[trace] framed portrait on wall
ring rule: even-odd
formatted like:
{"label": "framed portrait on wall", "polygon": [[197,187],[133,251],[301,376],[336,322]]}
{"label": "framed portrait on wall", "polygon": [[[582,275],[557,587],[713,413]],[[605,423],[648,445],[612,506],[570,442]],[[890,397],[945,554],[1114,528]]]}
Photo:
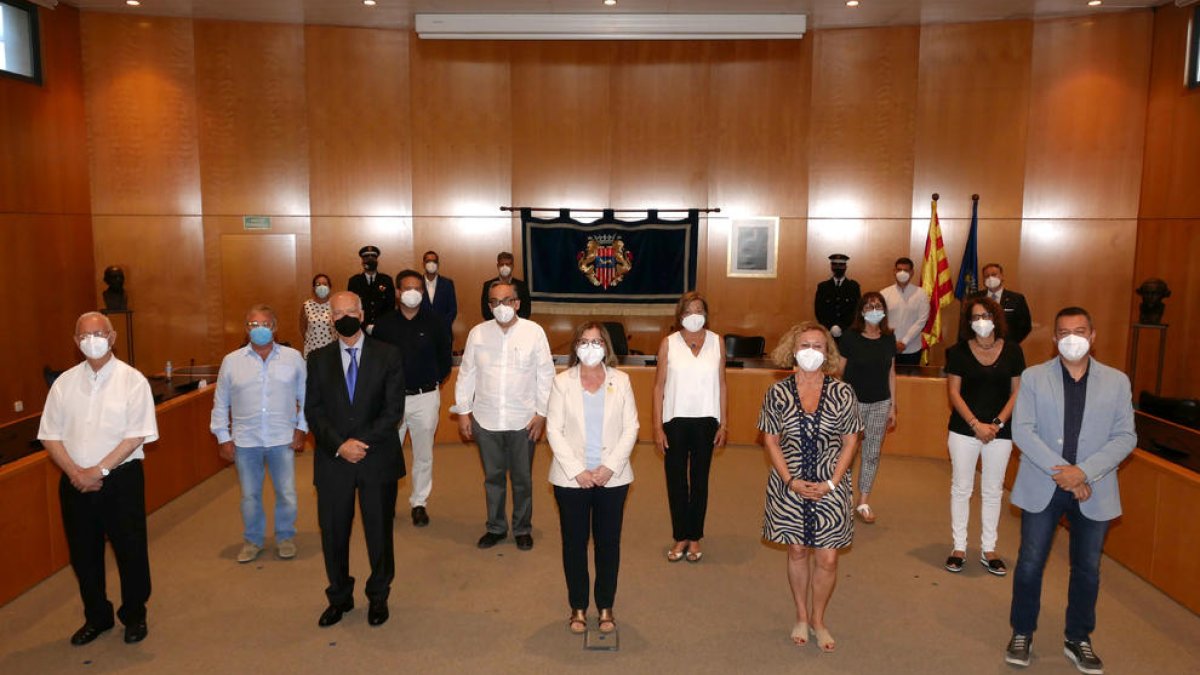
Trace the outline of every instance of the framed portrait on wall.
{"label": "framed portrait on wall", "polygon": [[727,277],[760,278],[775,278],[777,274],[777,261],[779,226],[779,217],[746,217],[731,219],[730,235],[728,247]]}

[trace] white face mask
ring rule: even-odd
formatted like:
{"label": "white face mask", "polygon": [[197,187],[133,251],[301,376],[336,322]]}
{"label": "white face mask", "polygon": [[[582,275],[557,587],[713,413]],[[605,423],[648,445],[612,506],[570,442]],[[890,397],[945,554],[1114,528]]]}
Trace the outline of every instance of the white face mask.
{"label": "white face mask", "polygon": [[86,357],[93,360],[97,360],[102,358],[109,352],[110,346],[108,338],[90,335],[83,338],[79,344],[79,348]]}
{"label": "white face mask", "polygon": [[705,326],[706,318],[704,314],[690,314],[682,318],[681,324],[683,328],[690,332],[698,332]]}
{"label": "white face mask", "polygon": [[1058,340],[1057,344],[1059,352],[1064,359],[1073,362],[1081,359],[1088,354],[1090,347],[1090,343],[1088,339],[1081,336],[1072,334]]}
{"label": "white face mask", "polygon": [[878,310],[870,310],[863,313],[863,317],[869,324],[876,325],[880,323],[886,315],[884,311],[876,309]]}
{"label": "white face mask", "polygon": [[992,334],[994,327],[994,322],[989,319],[979,319],[971,322],[971,327],[977,336],[985,338]]}
{"label": "white face mask", "polygon": [[422,298],[422,294],[419,290],[409,289],[402,292],[400,298],[401,303],[406,307],[410,308],[416,308],[421,304]]}
{"label": "white face mask", "polygon": [[895,273],[895,277],[898,283],[903,284],[907,283],[911,277],[911,274],[907,271],[902,270]]}
{"label": "white face mask", "polygon": [[588,367],[599,365],[604,359],[606,355],[605,348],[599,345],[586,344],[577,347],[576,354],[581,362]]}
{"label": "white face mask", "polygon": [[425,271],[429,274],[435,274],[438,270],[438,263],[434,261],[430,261],[425,263],[424,267]]}
{"label": "white face mask", "polygon": [[985,278],[984,283],[988,289],[993,291],[1000,287],[1002,283],[999,277],[993,276],[989,276]]}
{"label": "white face mask", "polygon": [[814,372],[818,370],[825,361],[825,354],[821,351],[811,348],[805,348],[795,353],[795,358],[800,369],[806,372]]}
{"label": "white face mask", "polygon": [[323,299],[329,296],[330,292],[330,287],[322,284],[323,285],[317,285],[314,290],[317,297]]}
{"label": "white face mask", "polygon": [[507,324],[512,320],[515,315],[515,311],[511,306],[500,304],[492,310],[494,318],[501,324]]}
{"label": "white face mask", "polygon": [[502,265],[498,267],[499,276],[503,278],[508,278],[512,274],[513,268],[508,265]]}

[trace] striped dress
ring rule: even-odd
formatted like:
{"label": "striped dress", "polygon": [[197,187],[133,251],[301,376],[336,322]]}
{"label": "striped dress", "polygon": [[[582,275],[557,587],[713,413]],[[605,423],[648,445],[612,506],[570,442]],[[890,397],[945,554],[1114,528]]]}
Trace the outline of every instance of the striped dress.
{"label": "striped dress", "polygon": [[[772,386],[765,395],[758,426],[765,434],[778,435],[783,455],[791,474],[807,481],[824,481],[832,478],[842,447],[842,437],[863,430],[857,400],[850,385],[828,376],[824,378],[821,395],[816,411],[810,415],[802,409],[794,375]],[[767,485],[763,538],[771,542],[802,545],[811,548],[843,548],[851,545],[853,534],[852,504],[853,493],[849,471],[833,492],[816,501],[806,500],[787,488],[783,479],[771,470]]]}

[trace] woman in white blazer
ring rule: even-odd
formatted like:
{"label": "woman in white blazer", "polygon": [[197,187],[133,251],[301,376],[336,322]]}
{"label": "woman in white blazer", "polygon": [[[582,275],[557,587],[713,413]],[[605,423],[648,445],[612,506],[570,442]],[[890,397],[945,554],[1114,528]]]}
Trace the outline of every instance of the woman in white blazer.
{"label": "woman in white blazer", "polygon": [[633,475],[629,461],[639,426],[634,397],[628,375],[616,369],[608,331],[598,322],[586,322],[575,329],[568,369],[556,376],[550,393],[546,435],[553,453],[549,476],[559,508],[564,567],[571,613],[568,626],[573,633],[586,633],[589,601],[589,575],[587,555],[589,533],[594,532],[595,598],[599,613],[598,629],[603,633],[616,630],[612,610],[617,583],[624,504]]}

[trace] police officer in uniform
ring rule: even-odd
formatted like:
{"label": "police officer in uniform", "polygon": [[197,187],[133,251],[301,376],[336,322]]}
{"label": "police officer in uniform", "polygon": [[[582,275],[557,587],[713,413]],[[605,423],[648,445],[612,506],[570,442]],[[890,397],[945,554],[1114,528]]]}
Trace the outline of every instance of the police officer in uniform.
{"label": "police officer in uniform", "polygon": [[363,273],[352,276],[349,280],[347,289],[361,297],[364,316],[362,323],[369,333],[378,318],[394,309],[396,300],[394,282],[389,275],[378,272],[378,261],[381,251],[377,246],[368,245],[362,247],[358,253],[362,261]]}
{"label": "police officer in uniform", "polygon": [[848,256],[840,253],[828,256],[832,272],[832,278],[818,283],[815,299],[815,312],[818,322],[830,330],[834,337],[840,337],[842,331],[853,322],[854,312],[861,295],[859,284],[855,281],[846,277]]}

